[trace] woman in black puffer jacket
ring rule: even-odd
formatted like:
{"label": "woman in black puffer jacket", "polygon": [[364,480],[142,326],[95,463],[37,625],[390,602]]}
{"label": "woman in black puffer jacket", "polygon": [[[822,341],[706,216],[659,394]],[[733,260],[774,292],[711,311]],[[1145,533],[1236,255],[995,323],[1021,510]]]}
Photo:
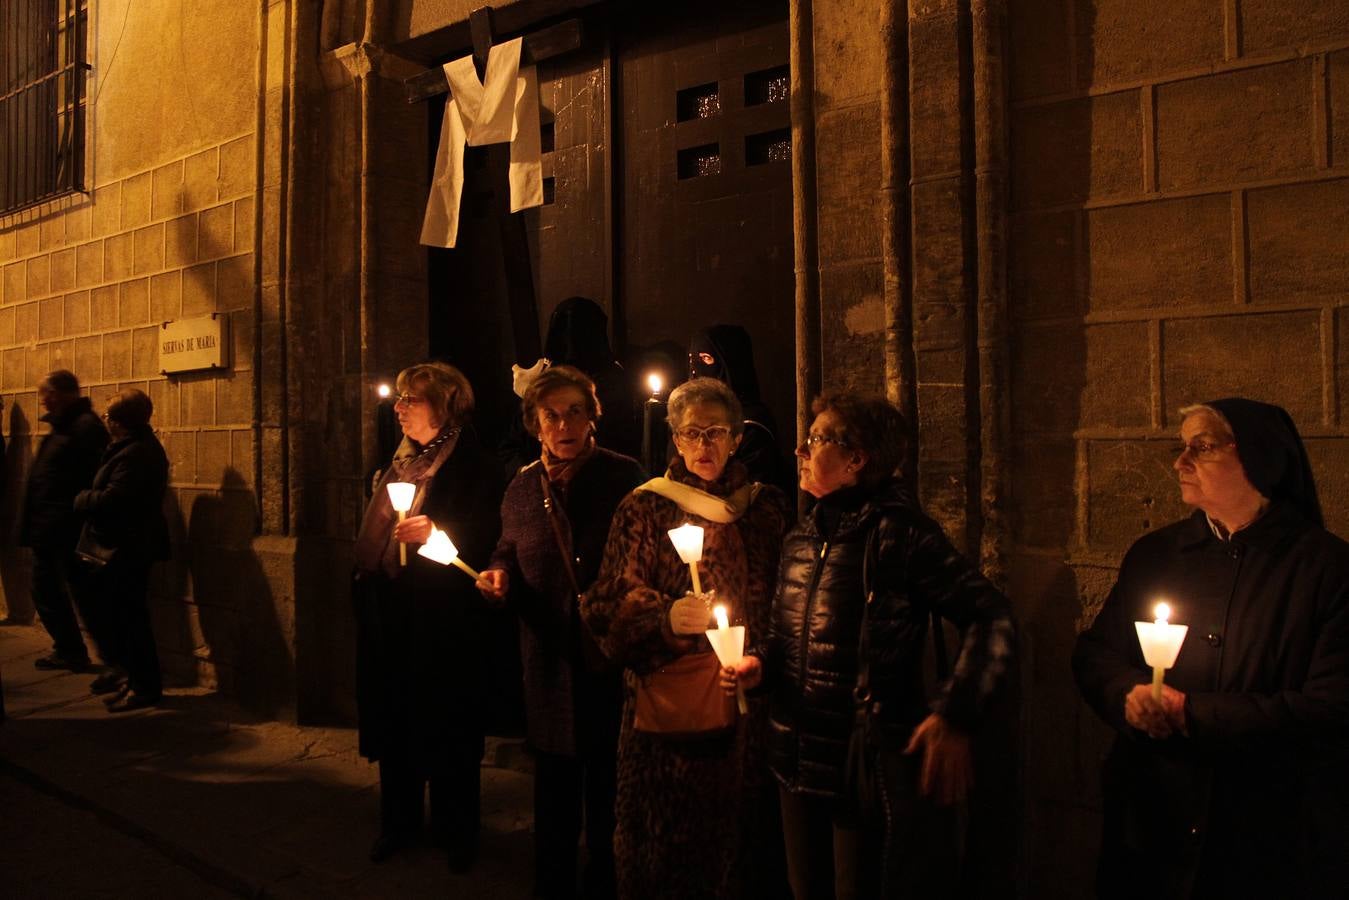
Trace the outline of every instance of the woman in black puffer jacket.
{"label": "woman in black puffer jacket", "polygon": [[[937,862],[953,852],[952,815],[935,820],[926,805],[948,806],[962,800],[971,783],[970,739],[985,703],[1000,684],[1013,654],[1014,632],[1006,599],[955,551],[938,525],[922,514],[894,473],[902,459],[908,428],[901,414],[884,400],[841,394],[817,399],[810,434],[798,449],[801,488],[819,500],[785,539],[770,633],[738,668],[725,670],[724,684],[755,688],[762,680],[771,695],[770,765],[780,784],[791,882],[797,899],[821,896],[931,896],[954,888],[954,873]],[[869,594],[866,656],[874,719],[886,750],[880,756],[894,791],[879,822],[863,821],[846,785],[846,766],[853,727],[863,612]],[[961,626],[965,638],[953,672],[930,706],[923,674],[923,649],[933,611]]]}

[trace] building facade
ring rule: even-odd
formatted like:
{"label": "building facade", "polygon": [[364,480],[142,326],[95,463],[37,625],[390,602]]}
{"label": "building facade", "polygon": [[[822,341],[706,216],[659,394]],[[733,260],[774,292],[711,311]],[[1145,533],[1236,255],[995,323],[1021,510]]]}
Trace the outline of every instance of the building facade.
{"label": "building facade", "polygon": [[[1349,477],[1344,319],[1349,293],[1349,10],[1313,0],[945,0],[868,3],[845,0],[673,5],[658,13],[592,0],[516,0],[475,16],[468,0],[87,1],[84,190],[0,215],[0,382],[8,447],[4,522],[13,529],[26,466],[41,434],[35,384],[51,368],[72,368],[96,402],[123,385],[148,390],[171,462],[176,559],[156,576],[154,624],[173,677],[217,687],[268,713],[332,721],[352,714],[352,638],[346,580],[368,472],[380,462],[374,384],[432,353],[462,364],[478,386],[485,430],[510,420],[509,363],[530,360],[553,305],[583,295],[606,310],[619,354],[679,353],[696,327],[737,320],[754,333],[759,375],[787,448],[819,389],[883,391],[913,418],[920,436],[909,470],[929,511],[1010,593],[1023,631],[1018,695],[991,730],[985,841],[1008,848],[1003,869],[1025,897],[1081,896],[1090,878],[1099,804],[1095,771],[1109,736],[1078,699],[1067,666],[1073,638],[1107,592],[1120,556],[1134,538],[1182,515],[1168,456],[1182,404],[1239,393],[1285,405],[1307,438],[1331,529],[1346,533]],[[430,251],[417,242],[444,95],[412,100],[406,81],[480,43],[538,34],[545,206],[513,217],[500,209],[499,155],[470,159],[460,249]],[[161,375],[156,336],[162,321],[227,316],[233,346],[223,371]],[[0,582],[10,617],[30,616],[25,555],[9,541],[0,550]]]}

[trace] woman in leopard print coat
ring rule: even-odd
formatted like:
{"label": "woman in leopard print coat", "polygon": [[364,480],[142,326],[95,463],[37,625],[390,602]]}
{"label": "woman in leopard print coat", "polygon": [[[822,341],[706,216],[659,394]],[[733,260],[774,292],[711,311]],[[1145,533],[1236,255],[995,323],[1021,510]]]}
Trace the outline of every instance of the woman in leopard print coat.
{"label": "woman in leopard print coat", "polygon": [[750,714],[738,718],[732,730],[676,739],[634,729],[634,703],[638,679],[687,653],[711,652],[702,630],[709,625],[702,598],[690,596],[690,572],[676,552],[666,532],[688,521],[706,529],[700,571],[704,588],[729,607],[732,624],[745,624],[749,635],[766,633],[782,537],[790,522],[786,499],[776,487],[750,485],[745,468],[731,458],[744,424],[736,396],[720,382],[699,377],[678,388],[670,397],[670,423],[678,452],[665,479],[654,479],[627,496],[614,516],[599,578],[583,599],[582,616],[610,658],[625,667],[625,700],[618,754],[615,852],[619,897],[644,900],[742,897],[746,872],[756,883],[768,873],[754,872],[756,846],[777,840],[772,821],[760,821],[768,786],[763,758],[766,712],[760,700],[750,699]]}

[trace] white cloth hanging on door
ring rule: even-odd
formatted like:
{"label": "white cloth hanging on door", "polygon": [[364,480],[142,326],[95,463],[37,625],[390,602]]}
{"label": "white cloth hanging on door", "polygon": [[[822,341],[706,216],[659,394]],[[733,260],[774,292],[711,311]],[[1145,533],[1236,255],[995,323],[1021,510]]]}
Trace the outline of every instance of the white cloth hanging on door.
{"label": "white cloth hanging on door", "polygon": [[456,244],[463,179],[464,147],[510,142],[509,182],[511,212],[543,204],[539,100],[536,67],[520,67],[522,40],[518,38],[490,47],[484,82],[479,81],[471,55],[446,63],[443,67],[452,95],[445,109],[433,179],[426,208],[420,244],[450,248]]}

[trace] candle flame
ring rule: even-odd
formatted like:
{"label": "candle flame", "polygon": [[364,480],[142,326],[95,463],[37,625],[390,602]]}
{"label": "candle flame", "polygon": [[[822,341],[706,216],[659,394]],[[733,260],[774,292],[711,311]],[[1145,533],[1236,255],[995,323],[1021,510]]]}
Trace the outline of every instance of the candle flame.
{"label": "candle flame", "polygon": [[1155,624],[1162,625],[1166,625],[1171,613],[1171,609],[1168,604],[1164,602],[1160,602],[1155,607],[1154,612]]}
{"label": "candle flame", "polygon": [[714,609],[714,615],[718,625],[718,629],[723,630],[727,629],[729,626],[727,611],[724,605],[718,604]]}
{"label": "candle flame", "polygon": [[658,395],[661,391],[663,387],[663,380],[660,374],[656,372],[650,372],[647,377],[647,384],[653,396]]}
{"label": "candle flame", "polygon": [[382,399],[386,399],[390,397],[392,393],[392,387],[387,383],[380,383],[376,389],[377,396]]}

